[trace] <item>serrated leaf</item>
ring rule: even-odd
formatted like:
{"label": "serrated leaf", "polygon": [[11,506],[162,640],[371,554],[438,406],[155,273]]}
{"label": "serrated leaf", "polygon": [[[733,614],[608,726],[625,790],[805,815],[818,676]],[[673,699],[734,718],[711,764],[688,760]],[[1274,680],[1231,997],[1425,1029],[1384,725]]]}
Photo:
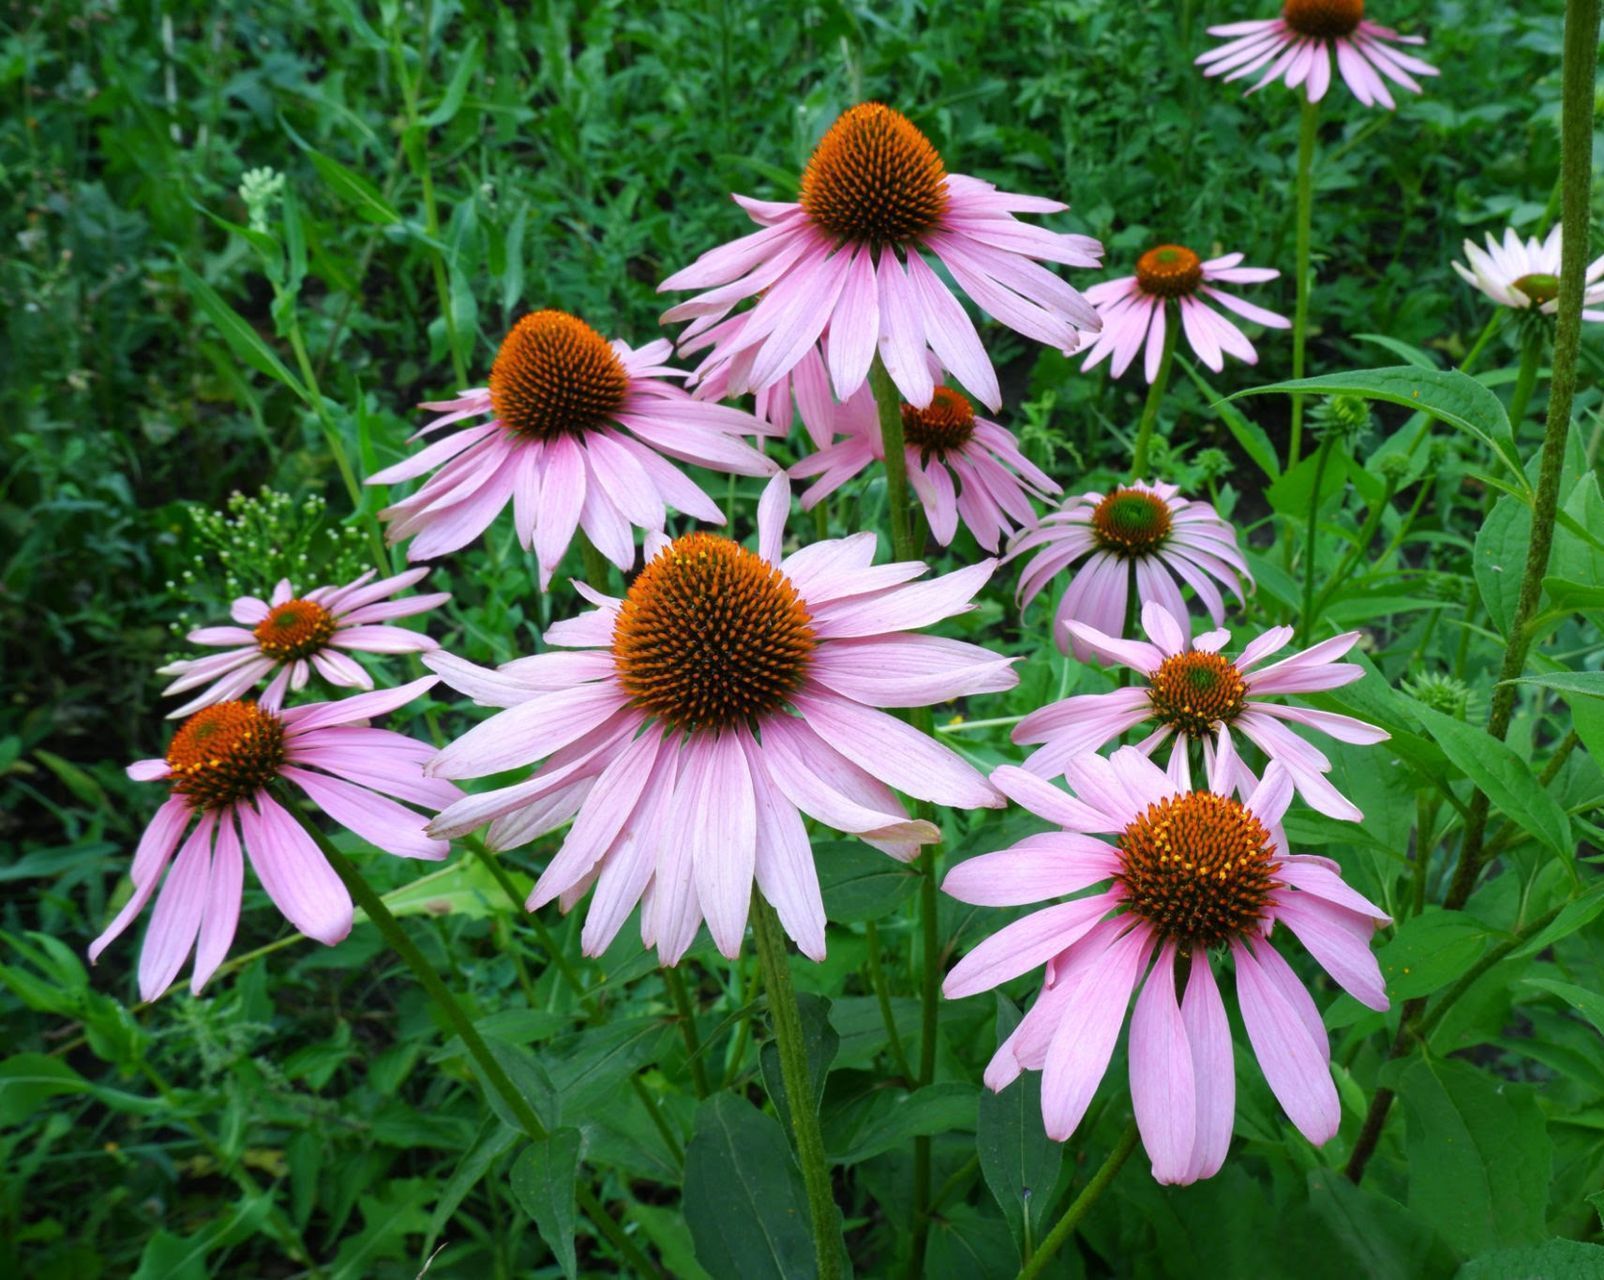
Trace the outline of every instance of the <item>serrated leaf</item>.
{"label": "serrated leaf", "polygon": [[683,1208],[695,1244],[697,1260],[716,1280],[803,1280],[818,1275],[808,1208],[801,1176],[779,1123],[734,1094],[719,1093],[698,1106],[692,1137],[686,1149]]}
{"label": "serrated leaf", "polygon": [[510,1176],[511,1188],[521,1207],[535,1222],[537,1229],[557,1260],[568,1280],[576,1280],[577,1266],[574,1239],[576,1187],[582,1138],[576,1129],[562,1127],[543,1140],[531,1142],[514,1161]]}
{"label": "serrated leaf", "polygon": [[1533,1090],[1488,1076],[1465,1062],[1421,1057],[1409,1064],[1399,1077],[1397,1089],[1407,1109],[1408,1205],[1430,1221],[1460,1250],[1471,1253],[1541,1240],[1546,1233],[1545,1216],[1553,1152]]}
{"label": "serrated leaf", "polygon": [[1484,442],[1513,474],[1521,491],[1531,490],[1512,436],[1503,404],[1491,390],[1462,372],[1399,366],[1287,381],[1240,391],[1230,398],[1269,393],[1352,394],[1420,411]]}
{"label": "serrated leaf", "polygon": [[177,269],[187,291],[198,303],[217,328],[236,355],[254,368],[279,382],[310,405],[311,397],[299,380],[282,362],[259,333],[204,281],[182,262],[178,262]]}
{"label": "serrated leaf", "polygon": [[1508,745],[1482,730],[1416,702],[1410,709],[1446,753],[1450,761],[1482,789],[1501,812],[1564,859],[1570,859],[1576,852],[1569,819],[1563,807],[1538,783],[1531,770]]}

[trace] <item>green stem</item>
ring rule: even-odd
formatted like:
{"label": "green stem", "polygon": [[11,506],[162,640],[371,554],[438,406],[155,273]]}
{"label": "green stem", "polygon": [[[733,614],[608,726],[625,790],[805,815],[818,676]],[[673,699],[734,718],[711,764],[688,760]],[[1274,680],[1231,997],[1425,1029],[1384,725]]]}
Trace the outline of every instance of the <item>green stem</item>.
{"label": "green stem", "polygon": [[[1594,91],[1599,25],[1599,0],[1567,0],[1562,99],[1562,253],[1549,399],[1527,559],[1488,716],[1487,733],[1501,741],[1507,734],[1514,710],[1520,676],[1534,636],[1528,625],[1538,610],[1553,540],[1562,469],[1577,379],[1583,299],[1589,247]],[[1459,862],[1444,905],[1452,910],[1463,906],[1473,890],[1483,865],[1482,848],[1491,801],[1479,788],[1472,795]]]}
{"label": "green stem", "polygon": [[1336,430],[1329,430],[1323,435],[1317,456],[1313,487],[1310,497],[1306,537],[1302,611],[1299,635],[1306,644],[1312,636],[1314,617],[1314,602],[1316,567],[1316,546],[1322,482],[1337,435]]}
{"label": "green stem", "polygon": [[1179,314],[1168,317],[1159,369],[1149,388],[1133,445],[1131,475],[1133,481],[1146,481],[1151,438],[1156,424],[1159,409],[1170,375],[1180,323]]}
{"label": "green stem", "polygon": [[[526,1097],[518,1090],[465,1011],[425,957],[354,864],[341,853],[309,819],[294,798],[286,794],[282,798],[291,813],[316,844],[355,902],[379,930],[386,942],[412,970],[415,977],[463,1043],[484,1081],[496,1092],[531,1141],[544,1140],[549,1134]],[[662,1273],[640,1252],[586,1185],[575,1187],[577,1206],[631,1265],[647,1276]]]}
{"label": "green stem", "polygon": [[1459,365],[1460,372],[1468,373],[1492,338],[1501,328],[1507,316],[1507,309],[1498,306],[1493,312],[1476,340]]}
{"label": "green stem", "polygon": [[[1293,379],[1304,377],[1306,343],[1311,286],[1310,271],[1312,213],[1312,175],[1314,154],[1317,141],[1319,106],[1304,93],[1301,98],[1300,132],[1296,184],[1296,298],[1293,331]],[[1291,421],[1286,470],[1290,471],[1301,458],[1304,398],[1302,393],[1293,393],[1291,400]]]}
{"label": "green stem", "polygon": [[661,970],[664,982],[675,1010],[685,1044],[693,1083],[698,1098],[706,1099],[711,1092],[706,1073],[702,1050],[695,1022],[694,1011],[683,981],[675,968],[664,966]]}
{"label": "green stem", "polygon": [[1423,790],[1417,794],[1416,838],[1412,891],[1411,915],[1419,916],[1424,908],[1432,842],[1432,827],[1437,805],[1429,792]]}
{"label": "green stem", "polygon": [[752,914],[770,1021],[779,1053],[787,1102],[808,1199],[819,1280],[840,1280],[840,1246],[837,1210],[833,1200],[813,1086],[810,1076],[799,1010],[791,981],[783,932],[773,909],[759,892],[753,891]]}
{"label": "green stem", "polygon": [[865,938],[870,979],[888,1039],[889,1049],[894,1068],[910,1088],[916,1085],[916,1077],[907,1059],[896,1024],[887,981],[881,960],[878,929],[875,921],[871,920],[865,923]]}
{"label": "green stem", "polygon": [[908,507],[908,487],[906,475],[906,451],[903,432],[900,395],[877,353],[871,366],[870,383],[877,410],[883,445],[888,516],[893,558],[899,562],[917,559]]}
{"label": "green stem", "polygon": [[1529,403],[1536,386],[1546,334],[1545,323],[1532,317],[1522,341],[1520,364],[1508,411],[1508,416],[1513,435],[1518,442],[1520,427],[1525,418]]}
{"label": "green stem", "polygon": [[1018,1280],[1032,1280],[1041,1275],[1049,1262],[1072,1236],[1084,1216],[1106,1190],[1136,1146],[1139,1139],[1138,1128],[1133,1120],[1097,1172],[1029,1258],[1019,1273]]}

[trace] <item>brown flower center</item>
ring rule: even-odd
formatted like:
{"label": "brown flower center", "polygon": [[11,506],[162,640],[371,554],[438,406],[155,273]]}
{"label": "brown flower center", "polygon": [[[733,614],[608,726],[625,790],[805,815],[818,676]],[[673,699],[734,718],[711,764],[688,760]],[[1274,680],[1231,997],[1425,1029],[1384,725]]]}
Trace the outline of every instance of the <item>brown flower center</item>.
{"label": "brown flower center", "polygon": [[780,571],[727,537],[695,532],[673,542],[650,561],[632,583],[616,619],[612,648],[621,682],[642,709],[677,729],[718,729],[778,711],[802,684],[815,641],[810,615],[791,582]]}
{"label": "brown flower center", "polygon": [[936,387],[930,404],[922,410],[904,402],[900,407],[906,447],[917,450],[926,462],[933,456],[938,458],[962,448],[974,434],[974,414],[972,406],[962,394],[949,387]]}
{"label": "brown flower center", "polygon": [[253,702],[233,701],[207,707],[187,719],[172,738],[166,758],[171,774],[170,784],[173,794],[184,795],[194,809],[217,808],[229,806],[261,790],[275,779],[285,757],[283,722]]}
{"label": "brown flower center", "polygon": [[579,318],[554,310],[544,310],[523,316],[504,340],[491,370],[489,387],[493,408],[502,425],[532,439],[548,440],[565,434],[580,435],[604,423],[623,404],[630,379],[608,341]]}
{"label": "brown flower center", "polygon": [[1194,737],[1202,736],[1218,723],[1229,723],[1242,711],[1246,700],[1246,686],[1234,663],[1218,654],[1200,651],[1192,651],[1168,656],[1150,676],[1150,698],[1155,717],[1178,731]]}
{"label": "brown flower center", "polygon": [[899,112],[873,101],[845,111],[819,142],[803,174],[799,200],[811,220],[832,236],[852,243],[903,245],[936,227],[947,207],[946,172],[941,158],[924,134]]}
{"label": "brown flower center", "polygon": [[252,631],[262,652],[278,660],[287,661],[307,658],[324,648],[335,632],[336,624],[333,615],[317,602],[300,599],[293,599],[272,608],[268,614]]}
{"label": "brown flower center", "polygon": [[1207,792],[1190,792],[1152,804],[1129,824],[1117,842],[1123,866],[1115,878],[1124,884],[1128,908],[1152,924],[1164,940],[1174,942],[1184,951],[1212,948],[1235,938],[1254,934],[1263,917],[1279,863],[1275,861],[1270,833],[1257,817],[1236,800]]}
{"label": "brown flower center", "polygon": [[1091,518],[1094,535],[1102,548],[1127,557],[1140,557],[1150,554],[1163,544],[1171,530],[1171,519],[1168,505],[1155,494],[1143,490],[1123,488],[1110,492],[1096,507]]}
{"label": "brown flower center", "polygon": [[1137,261],[1136,276],[1139,287],[1149,295],[1165,298],[1172,298],[1189,295],[1195,291],[1202,280],[1201,260],[1195,252],[1183,246],[1168,244],[1155,247],[1142,255]]}
{"label": "brown flower center", "polygon": [[1364,0],[1285,0],[1282,15],[1285,22],[1301,35],[1316,38],[1334,38],[1351,35],[1364,17]]}
{"label": "brown flower center", "polygon": [[1531,307],[1539,307],[1555,299],[1558,295],[1560,282],[1558,276],[1542,273],[1532,273],[1521,277],[1513,281],[1511,287],[1529,299]]}

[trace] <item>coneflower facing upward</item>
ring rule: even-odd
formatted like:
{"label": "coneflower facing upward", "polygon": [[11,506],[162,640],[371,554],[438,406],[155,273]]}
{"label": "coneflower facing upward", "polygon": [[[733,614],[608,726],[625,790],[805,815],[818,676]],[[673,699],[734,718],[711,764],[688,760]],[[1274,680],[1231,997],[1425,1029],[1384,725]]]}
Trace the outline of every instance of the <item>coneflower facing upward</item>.
{"label": "coneflower facing upward", "polygon": [[[845,111],[821,139],[802,177],[796,203],[734,198],[763,229],[704,254],[658,286],[663,290],[706,290],[665,312],[663,322],[693,321],[689,333],[714,340],[701,374],[721,377],[729,395],[761,392],[793,370],[828,328],[827,367],[838,399],[846,400],[864,383],[877,351],[905,400],[923,409],[934,391],[927,351],[989,409],[1002,403],[995,372],[962,305],[924,258],[930,252],[983,310],[1018,332],[1061,350],[1076,350],[1082,332],[1098,329],[1098,316],[1082,296],[1040,262],[1092,268],[1100,261],[1102,246],[1091,237],[1051,232],[1016,220],[1015,213],[1054,213],[1067,207],[1057,201],[997,191],[990,183],[950,172],[925,135],[897,110],[869,101]],[[716,331],[712,328],[738,305],[758,298],[745,323]]]}
{"label": "coneflower facing upward", "polygon": [[1319,102],[1330,86],[1333,58],[1345,83],[1361,103],[1393,109],[1395,104],[1387,85],[1388,80],[1415,94],[1423,91],[1415,76],[1438,76],[1438,69],[1392,46],[1399,44],[1423,44],[1423,37],[1406,36],[1366,19],[1364,0],[1285,0],[1280,17],[1229,23],[1208,28],[1210,34],[1227,40],[1194,60],[1208,76],[1223,75],[1227,82],[1247,76],[1270,64],[1249,92],[1281,79],[1290,90],[1303,86],[1310,101]]}
{"label": "coneflower facing upward", "polygon": [[818,542],[782,559],[780,549],[790,499],[785,478],[777,475],[760,501],[758,552],[708,532],[647,540],[648,562],[621,600],[582,589],[596,609],[548,628],[545,641],[560,648],[487,670],[438,651],[426,661],[448,684],[484,705],[505,708],[446,747],[428,768],[462,780],[543,761],[529,780],[468,797],[441,814],[431,829],[441,837],[463,834],[487,822],[492,846],[514,847],[574,820],[528,901],[532,911],[557,898],[565,911],[595,887],[581,939],[587,955],[604,951],[639,902],[643,942],[671,966],[684,955],[705,918],[719,951],[733,958],[740,950],[754,878],[804,955],[823,959],[825,916],[803,814],[905,860],[940,834],[930,822],[911,818],[891,789],[960,809],[1001,806],[1001,796],[955,753],[884,711],[1013,687],[1012,661],[974,645],[909,632],[966,610],[995,567],[991,560],[922,584],[923,563],[874,565],[875,534]]}
{"label": "coneflower facing upward", "polygon": [[488,387],[462,392],[456,399],[423,405],[441,414],[417,434],[424,436],[466,419],[486,418],[369,477],[368,484],[391,484],[433,473],[417,491],[383,511],[391,543],[412,539],[408,559],[431,559],[472,542],[511,501],[519,542],[536,553],[542,587],[547,586],[578,528],[610,561],[626,571],[635,563],[634,529],[661,530],[668,506],[702,520],[723,523],[719,509],[669,458],[740,475],[771,475],[777,467],[741,437],[784,433],[744,412],[694,399],[672,380],[686,375],[663,364],[672,347],[662,338],[634,351],[622,341],[609,342],[581,319],[552,309],[525,315],[505,338],[492,368]]}
{"label": "coneflower facing upward", "polygon": [[1042,1112],[1047,1136],[1063,1142],[1075,1131],[1107,1068],[1133,993],[1140,989],[1131,1018],[1129,1052],[1131,1099],[1155,1180],[1186,1184],[1217,1173],[1228,1153],[1235,1108],[1235,1071],[1230,1026],[1213,970],[1230,953],[1240,1010],[1254,1054],[1274,1094],[1301,1134],[1317,1145],[1336,1134],[1341,1112],[1329,1065],[1329,1042],[1315,1002],[1270,939],[1282,923],[1345,991],[1373,1010],[1389,1004],[1369,938],[1389,917],[1344,882],[1336,865],[1325,858],[1290,853],[1279,825],[1293,794],[1291,779],[1276,763],[1243,802],[1232,797],[1230,776],[1211,776],[1208,791],[1181,790],[1147,758],[1128,746],[1108,758],[1083,754],[1065,770],[1074,796],[1012,765],[996,769],[992,780],[1013,800],[1060,828],[953,867],[941,888],[962,902],[985,906],[1019,906],[1077,894],[1006,925],[972,949],[948,974],[943,990],[950,999],[973,995],[1045,965],[1044,982],[1037,999],[988,1065],[985,1084],[1000,1091],[1026,1069],[1042,1069]]}

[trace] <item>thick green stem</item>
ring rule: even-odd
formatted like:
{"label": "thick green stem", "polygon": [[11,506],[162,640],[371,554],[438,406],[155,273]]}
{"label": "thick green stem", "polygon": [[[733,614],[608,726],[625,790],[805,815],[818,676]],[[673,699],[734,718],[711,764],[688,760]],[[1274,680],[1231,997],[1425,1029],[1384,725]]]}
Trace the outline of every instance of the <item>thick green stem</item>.
{"label": "thick green stem", "polygon": [[1522,341],[1520,364],[1507,415],[1513,433],[1518,442],[1520,426],[1523,422],[1536,385],[1546,338],[1546,325],[1534,317],[1529,323]]}
{"label": "thick green stem", "polygon": [[870,383],[877,410],[885,456],[886,490],[889,529],[894,560],[909,561],[919,558],[913,542],[908,500],[908,486],[906,474],[906,452],[903,433],[900,394],[877,354],[871,366]]}
{"label": "thick green stem", "polygon": [[1031,1280],[1042,1275],[1049,1262],[1073,1235],[1081,1220],[1106,1190],[1136,1146],[1139,1139],[1138,1127],[1133,1120],[1097,1172],[1029,1258],[1019,1273],[1018,1280]]}
{"label": "thick green stem", "polygon": [[[484,1081],[495,1091],[531,1141],[544,1140],[549,1134],[526,1097],[518,1090],[461,1005],[355,865],[330,843],[318,827],[310,821],[293,797],[284,796],[290,812],[312,838],[353,899],[400,958],[412,969],[415,977],[463,1043]],[[575,1185],[577,1206],[632,1267],[647,1275],[660,1275],[658,1269],[642,1254],[586,1186]]]}
{"label": "thick green stem", "polygon": [[708,1097],[711,1091],[709,1085],[700,1041],[695,1022],[694,1011],[684,984],[676,969],[665,966],[661,970],[665,986],[676,1011],[685,1045],[694,1088],[699,1099]]}
{"label": "thick green stem", "polygon": [[1158,410],[1168,383],[1175,350],[1178,332],[1181,326],[1179,315],[1168,316],[1159,369],[1149,388],[1135,438],[1132,454],[1131,479],[1137,481],[1146,481],[1151,439],[1157,420]]}
{"label": "thick green stem", "polygon": [[[1561,475],[1577,379],[1583,297],[1589,249],[1593,106],[1599,23],[1599,0],[1568,0],[1565,31],[1562,121],[1562,252],[1549,400],[1526,564],[1489,713],[1487,731],[1502,741],[1512,720],[1520,677],[1533,639],[1529,624],[1537,612],[1553,541]],[[1472,893],[1483,864],[1482,852],[1490,801],[1480,788],[1472,795],[1459,862],[1444,905],[1453,910],[1462,906]]]}
{"label": "thick green stem", "polygon": [[1315,612],[1314,605],[1318,524],[1322,483],[1337,436],[1336,430],[1329,430],[1322,438],[1316,461],[1313,488],[1310,496],[1304,556],[1304,579],[1300,634],[1306,644],[1312,636]]}
{"label": "thick green stem", "polygon": [[[1310,276],[1312,207],[1312,175],[1314,154],[1317,141],[1319,105],[1304,94],[1301,98],[1300,132],[1296,184],[1296,246],[1295,250],[1296,298],[1293,328],[1293,379],[1304,377],[1309,305],[1312,282]],[[1304,399],[1302,393],[1293,393],[1291,400],[1291,422],[1286,467],[1289,472],[1301,458]]]}
{"label": "thick green stem", "polygon": [[786,1097],[809,1204],[819,1280],[840,1280],[840,1246],[837,1210],[833,1200],[812,1080],[809,1072],[799,1010],[791,981],[783,932],[774,911],[760,893],[753,892],[752,915],[769,1016],[779,1054]]}

